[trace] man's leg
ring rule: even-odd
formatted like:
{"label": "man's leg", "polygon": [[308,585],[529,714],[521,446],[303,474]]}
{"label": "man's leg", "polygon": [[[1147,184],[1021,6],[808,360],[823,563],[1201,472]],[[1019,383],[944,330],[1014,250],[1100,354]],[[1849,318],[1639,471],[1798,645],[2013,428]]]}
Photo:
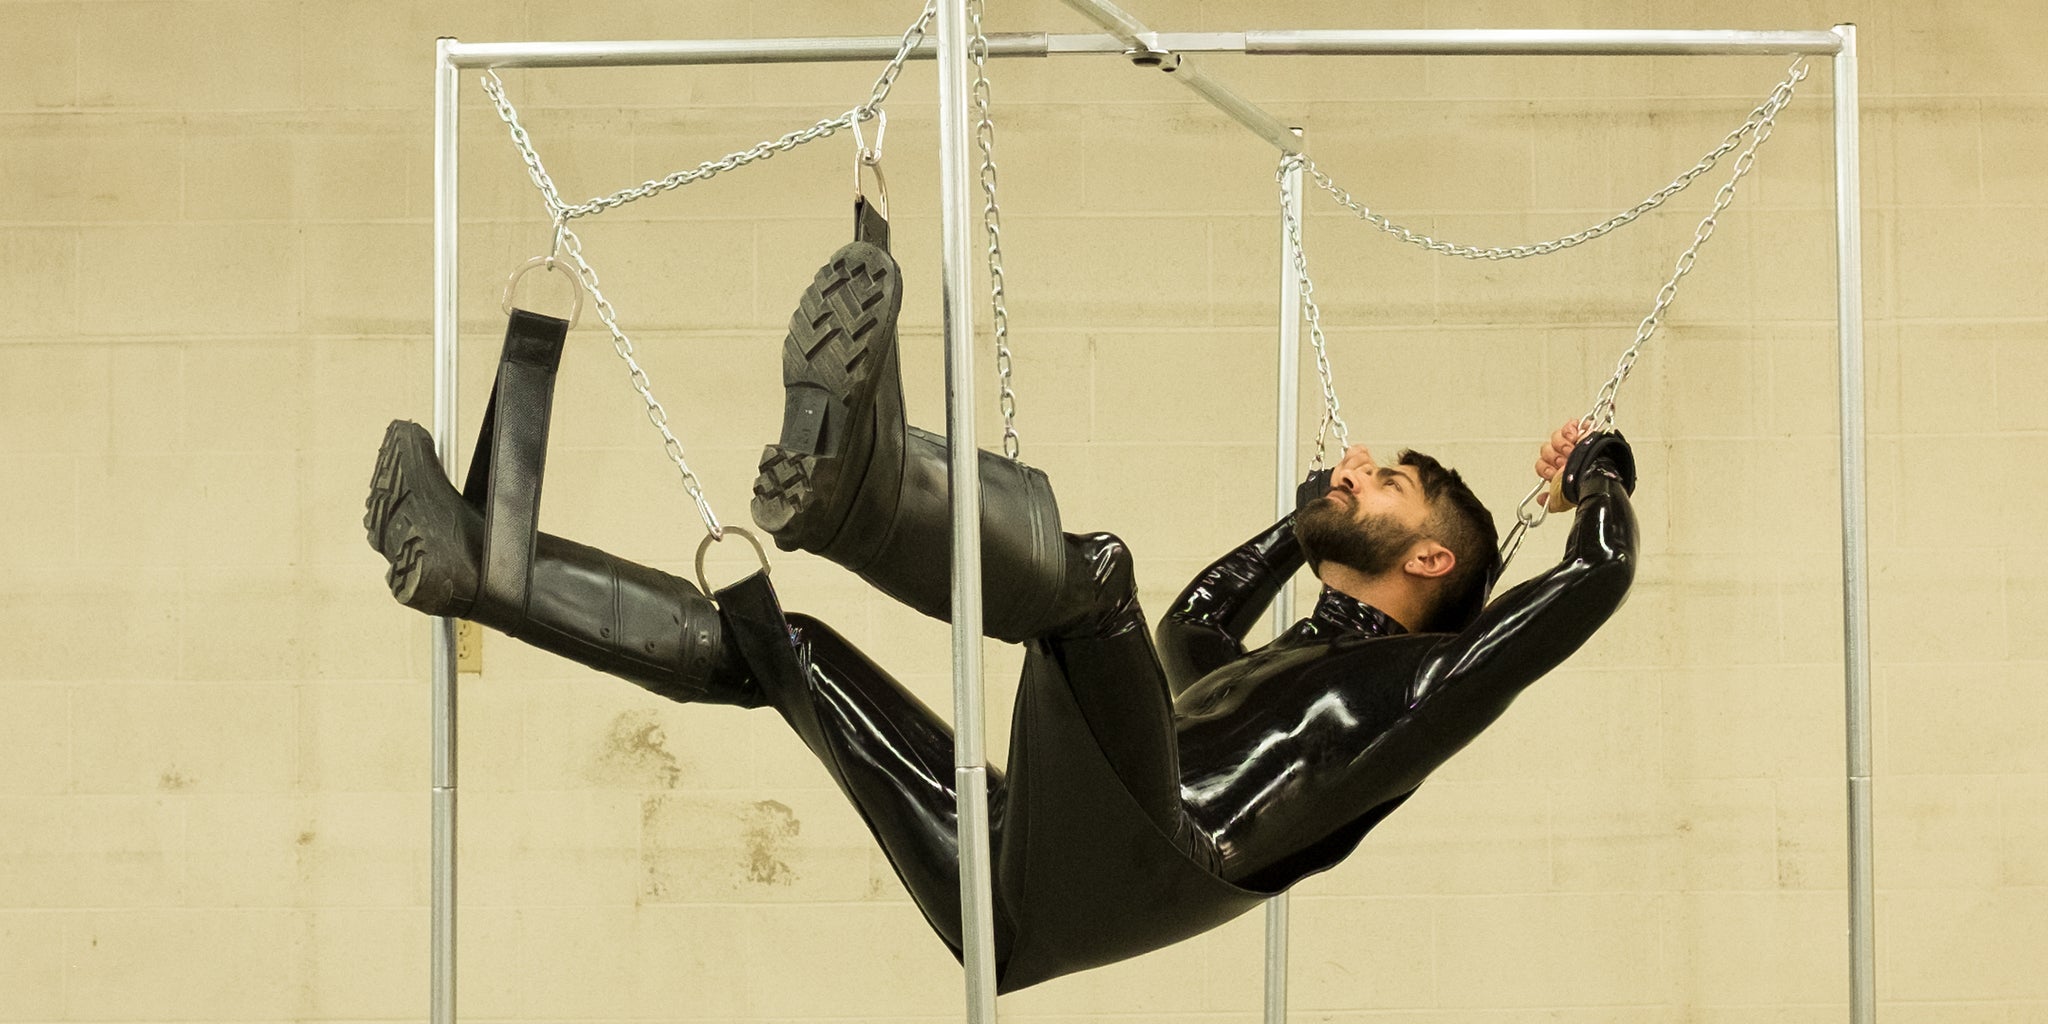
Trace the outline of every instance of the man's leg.
{"label": "man's leg", "polygon": [[[952,735],[945,722],[830,628],[804,616],[789,620],[800,631],[801,672],[771,671],[756,678],[717,608],[687,581],[570,541],[541,533],[536,539],[529,606],[523,619],[490,614],[483,623],[542,649],[620,677],[674,700],[755,707],[773,704],[854,803],[938,933],[957,948],[960,940]],[[374,474],[365,519],[371,545],[391,561],[388,577],[395,599],[426,614],[472,618],[480,573],[483,515],[456,492],[434,456],[431,438],[416,424],[400,421],[389,428]],[[778,624],[771,633],[787,652],[789,627]]]}
{"label": "man's leg", "polygon": [[[841,249],[818,273],[793,314],[784,352],[785,417],[780,439],[764,451],[751,511],[784,550],[804,549],[841,564],[908,606],[941,620],[950,618],[952,538],[948,441],[904,422],[895,323],[901,297],[898,267],[885,251],[858,241]],[[1126,786],[1164,830],[1173,832],[1180,819],[1170,700],[1135,594],[1127,549],[1112,535],[1065,535],[1052,488],[1043,472],[988,452],[978,452],[985,632],[1003,640],[1044,642],[1070,665],[1076,700]]]}
{"label": "man's leg", "polygon": [[387,580],[397,601],[427,614],[469,618],[589,667],[618,676],[671,699],[753,707],[764,700],[735,653],[724,643],[716,610],[697,588],[685,580],[546,533],[535,537],[529,600],[522,612],[492,609],[477,602],[485,525],[482,513],[457,492],[435,458],[431,436],[416,423],[397,421],[388,428],[373,477],[364,520],[370,544],[390,561]]}
{"label": "man's leg", "polygon": [[[752,506],[754,519],[783,550],[805,550],[835,561],[918,611],[944,619],[950,608],[951,513],[946,439],[909,427],[904,420],[895,324],[901,297],[898,267],[885,251],[858,241],[841,249],[818,273],[793,314],[784,351],[785,416],[781,436],[763,453]],[[1021,642],[1071,619],[1086,595],[1067,592],[1068,559],[1052,489],[1042,472],[983,451],[980,455],[985,630],[998,638]]]}
{"label": "man's leg", "polygon": [[1171,693],[1143,611],[1137,601],[1130,550],[1114,534],[1065,535],[1066,622],[1034,643],[1059,666],[1075,702],[1099,748],[1128,791],[1162,833],[1186,840],[1187,819],[1182,807],[1178,750]]}
{"label": "man's leg", "polygon": [[[932,927],[957,952],[961,947],[954,738],[947,723],[829,626],[807,616],[784,614],[765,575],[756,574],[717,593],[730,642],[743,653],[765,695],[856,808]],[[989,771],[992,824],[1000,829],[1004,787],[1000,774]],[[998,921],[999,946],[1008,948],[1007,923]]]}

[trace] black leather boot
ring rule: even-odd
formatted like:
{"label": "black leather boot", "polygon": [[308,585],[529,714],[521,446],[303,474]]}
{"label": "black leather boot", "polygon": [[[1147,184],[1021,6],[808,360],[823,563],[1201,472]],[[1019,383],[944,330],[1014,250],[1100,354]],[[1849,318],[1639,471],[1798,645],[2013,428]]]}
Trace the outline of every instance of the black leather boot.
{"label": "black leather boot", "polygon": [[[950,612],[951,513],[946,439],[905,425],[895,327],[901,296],[897,265],[885,251],[861,241],[845,246],[819,271],[793,316],[784,350],[785,419],[779,442],[764,449],[754,490],[753,517],[783,550],[806,550],[837,562],[917,611],[945,620]],[[980,455],[985,633],[1003,640],[1022,640],[1059,630],[1092,611],[1093,589],[1084,554],[1068,552],[1053,491],[1043,472],[983,451]]]}
{"label": "black leather boot", "polygon": [[395,421],[388,427],[371,484],[364,521],[370,544],[391,562],[387,580],[397,601],[427,614],[466,618],[675,700],[759,707],[765,699],[724,637],[717,611],[696,587],[682,579],[561,538],[533,531],[552,388],[553,354],[520,349],[523,314],[516,314],[472,472],[472,496],[459,494],[441,469],[428,432],[415,422]]}

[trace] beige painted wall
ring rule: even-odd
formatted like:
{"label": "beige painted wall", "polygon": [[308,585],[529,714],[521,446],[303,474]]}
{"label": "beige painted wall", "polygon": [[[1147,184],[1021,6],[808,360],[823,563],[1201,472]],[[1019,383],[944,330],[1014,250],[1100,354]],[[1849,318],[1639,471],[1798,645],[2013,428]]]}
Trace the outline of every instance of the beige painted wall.
{"label": "beige painted wall", "polygon": [[[389,601],[358,521],[383,423],[429,415],[431,41],[895,33],[910,3],[2,2],[0,11],[0,809],[0,1021],[361,1021],[423,1018],[427,995],[427,622]],[[1642,576],[1623,614],[1336,869],[1296,890],[1293,1019],[1332,1022],[1832,1022],[1846,1019],[1828,85],[1824,64],[1804,86],[1622,398],[1642,463]],[[2031,1],[1150,3],[1135,5],[1160,29],[1312,26],[1863,27],[1882,1014],[1888,1024],[2048,1021],[2048,567],[2044,139],[2048,10]],[[957,974],[828,780],[771,714],[676,706],[495,638],[463,692],[465,1020],[948,1020],[958,1013]],[[1277,235],[1271,154],[1170,83],[1109,60],[1002,63],[995,88],[1025,454],[1058,480],[1068,523],[1123,532],[1155,610],[1201,562],[1267,521]],[[1215,60],[1208,66],[1309,129],[1325,166],[1372,204],[1456,240],[1515,243],[1570,231],[1635,201],[1708,150],[1782,75],[1783,60]],[[1431,449],[1465,468],[1505,521],[1540,432],[1583,408],[1709,201],[1709,184],[1607,241],[1539,262],[1469,265],[1398,246],[1312,199],[1311,250],[1345,407],[1358,440]],[[775,430],[779,326],[815,264],[843,239],[850,143],[837,139],[590,223],[585,241],[721,513],[742,520],[754,456]],[[507,74],[559,182],[584,196],[693,163],[842,110],[865,94],[872,67]],[[599,330],[583,328],[564,362],[547,527],[680,573],[700,531]],[[1016,1021],[1254,1021],[1260,996],[1256,916],[1170,950],[1007,998]],[[464,105],[464,402],[480,408],[501,278],[548,234],[506,138],[472,87]],[[912,414],[940,421],[931,68],[912,68],[899,89],[887,151],[903,260]],[[944,707],[947,637],[813,559],[778,559],[787,602],[824,614]],[[1085,30],[1061,4],[995,4],[994,29]],[[1004,728],[1012,652],[991,649],[992,703]],[[1521,572],[1557,553],[1555,527],[1531,541]]]}

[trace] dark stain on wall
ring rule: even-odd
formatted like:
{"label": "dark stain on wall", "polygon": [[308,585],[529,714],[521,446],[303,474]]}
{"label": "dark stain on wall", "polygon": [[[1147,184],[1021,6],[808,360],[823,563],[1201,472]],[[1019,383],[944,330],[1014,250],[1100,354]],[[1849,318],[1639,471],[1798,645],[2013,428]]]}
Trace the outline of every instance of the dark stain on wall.
{"label": "dark stain on wall", "polygon": [[792,885],[796,880],[796,873],[783,858],[801,828],[801,823],[787,805],[773,800],[762,800],[747,806],[742,814],[742,833],[747,881],[767,885]]}
{"label": "dark stain on wall", "polygon": [[648,779],[659,788],[674,788],[679,785],[683,772],[680,760],[666,746],[666,736],[656,715],[646,709],[621,712],[614,718],[601,748],[600,766],[608,774],[622,773]]}

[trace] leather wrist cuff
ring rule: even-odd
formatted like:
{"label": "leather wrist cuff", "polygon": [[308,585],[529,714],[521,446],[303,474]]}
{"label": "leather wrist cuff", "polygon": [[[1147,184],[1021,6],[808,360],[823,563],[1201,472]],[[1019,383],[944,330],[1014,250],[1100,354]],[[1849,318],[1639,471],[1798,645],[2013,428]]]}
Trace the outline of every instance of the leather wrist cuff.
{"label": "leather wrist cuff", "polygon": [[1627,492],[1632,494],[1636,483],[1636,467],[1631,448],[1619,432],[1603,431],[1589,435],[1575,446],[1560,477],[1560,494],[1570,503],[1577,504],[1581,499],[1589,477],[1595,475],[1612,478]]}

